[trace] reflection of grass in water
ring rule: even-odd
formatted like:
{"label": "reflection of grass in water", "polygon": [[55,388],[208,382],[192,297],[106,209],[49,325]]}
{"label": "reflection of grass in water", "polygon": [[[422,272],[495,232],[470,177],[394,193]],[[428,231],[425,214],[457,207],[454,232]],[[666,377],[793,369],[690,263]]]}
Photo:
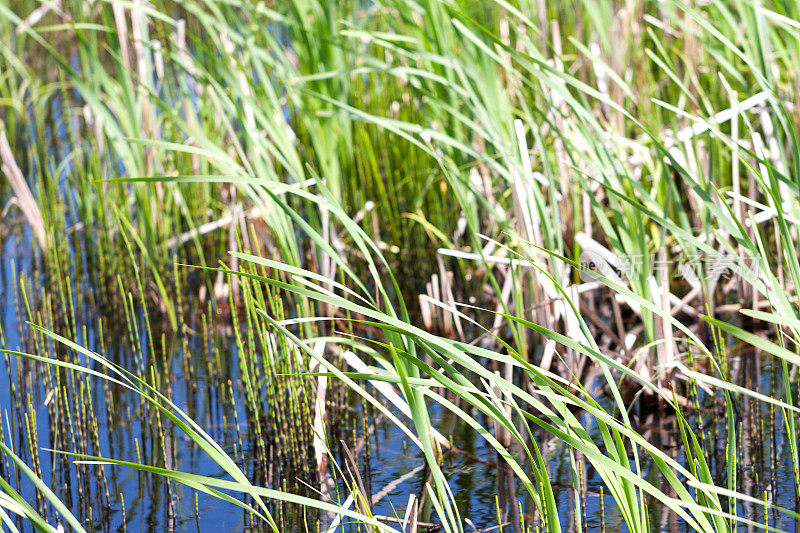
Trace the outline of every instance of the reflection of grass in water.
{"label": "reflection of grass in water", "polygon": [[[149,310],[120,283],[117,300],[123,303],[124,322],[110,325],[101,319],[94,326],[73,312],[82,305],[58,308],[71,297],[41,290],[24,273],[20,282],[21,314],[29,321],[71,337],[77,327],[80,343],[92,342],[94,351],[111,355],[115,363],[132,371],[131,376],[177,402],[188,415],[207,423],[208,434],[223,444],[234,462],[247,470],[249,478],[262,485],[304,494],[317,483],[310,432],[308,380],[297,374],[296,357],[279,337],[253,337],[252,331],[264,328],[252,307],[243,307],[244,314],[232,320],[233,332],[218,327],[232,319],[218,316],[210,301],[206,312],[183,314],[197,304],[197,297],[178,297],[178,314],[184,329],[179,333],[147,327]],[[142,398],[119,382],[99,383],[91,376],[74,371],[91,362],[78,352],[62,349],[37,329],[19,329],[27,351],[70,362],[70,370],[47,365],[31,366],[10,352],[6,356],[8,375],[20,377],[21,388],[11,391],[11,436],[19,426],[28,440],[21,445],[35,475],[56,480],[57,493],[79,518],[96,526],[106,521],[99,515],[106,506],[121,508],[125,496],[127,516],[148,512],[148,507],[165,510],[167,523],[192,510],[190,505],[181,502],[183,492],[172,483],[150,482],[140,477],[138,493],[158,495],[150,505],[136,497],[137,489],[107,468],[73,465],[69,456],[49,454],[38,456],[41,447],[75,454],[122,458],[170,467],[179,466],[202,450],[176,435],[180,430]],[[267,296],[245,283],[241,287],[243,299],[281,316],[281,305],[275,295]],[[176,269],[172,294],[182,294],[187,269]],[[36,511],[46,519],[54,510],[38,495]],[[279,512],[297,523],[297,511],[290,506]],[[351,425],[346,416],[340,417],[335,430]],[[34,406],[47,405],[44,424],[36,418],[43,415]],[[79,281],[78,299],[85,296],[86,286]],[[328,408],[334,412],[341,409],[335,397]],[[205,469],[216,463],[189,461]]]}
{"label": "reflection of grass in water", "polygon": [[[673,0],[661,4],[592,2],[567,10],[530,5],[361,4],[295,1],[273,6],[227,3],[38,6],[24,1],[0,7],[3,58],[9,67],[0,81],[4,130],[53,235],[21,304],[30,321],[65,335],[62,340],[35,329],[25,350],[55,366],[12,364],[25,377],[41,376],[54,392],[47,411],[59,449],[92,456],[100,449],[93,380],[65,362],[117,375],[115,386],[137,396],[137,468],[167,476],[165,507],[173,514],[179,484],[220,497],[217,488],[236,493],[250,520],[283,521],[299,504],[320,508],[327,525],[346,503],[352,517],[376,527],[371,492],[359,475],[375,420],[394,422],[425,461],[420,484],[408,502],[419,522],[441,521],[449,532],[465,530],[445,463],[465,427],[481,436],[497,457],[497,514],[508,529],[584,530],[600,499],[585,487],[599,483],[626,528],[641,532],[679,521],[698,531],[734,530],[737,522],[764,524],[761,504],[787,504],[752,466],[786,455],[798,472],[794,395],[798,333],[797,187],[792,178],[799,154],[793,107],[797,18],[794,6],[753,6],[715,1],[699,7]],[[135,357],[118,368],[69,342],[91,343],[80,327],[98,307],[115,316]],[[236,445],[224,451],[175,403],[174,365],[180,365],[184,389],[215,404]],[[722,249],[738,262],[758,260],[762,275],[716,281],[701,270],[677,284],[672,269],[681,256],[714,256]],[[230,307],[234,340],[200,361],[210,381],[224,365],[237,365],[208,397],[198,387],[194,337],[213,338],[212,313]],[[83,517],[98,512],[77,488],[106,480],[95,465],[72,466],[61,455],[52,461],[70,475],[66,503]],[[28,438],[23,456],[36,476],[45,477],[32,400],[17,391],[15,422]],[[183,433],[229,477],[224,481],[177,472],[178,433]],[[34,509],[21,506],[9,485],[10,512],[43,516],[50,495],[38,490]],[[582,251],[609,262],[608,279],[578,270]],[[627,276],[613,262],[642,257],[642,268]],[[431,406],[438,403],[456,425],[431,422]],[[773,383],[764,391],[756,374],[766,364]],[[84,274],[92,291],[74,290]]]}

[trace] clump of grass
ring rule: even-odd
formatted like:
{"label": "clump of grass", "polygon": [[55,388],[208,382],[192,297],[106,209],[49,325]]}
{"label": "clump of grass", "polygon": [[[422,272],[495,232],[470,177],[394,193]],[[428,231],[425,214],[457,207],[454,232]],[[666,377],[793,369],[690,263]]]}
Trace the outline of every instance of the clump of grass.
{"label": "clump of grass", "polygon": [[[739,524],[771,527],[757,507],[797,518],[758,472],[784,447],[798,472],[796,377],[800,332],[796,288],[800,284],[797,116],[797,8],[779,3],[585,2],[568,11],[542,2],[329,4],[301,0],[273,6],[209,2],[49,7],[36,21],[29,1],[0,7],[9,72],[0,81],[10,144],[42,207],[40,217],[58,230],[43,265],[53,297],[28,318],[64,335],[34,329],[29,357],[59,366],[38,371],[56,391],[50,414],[60,449],[97,461],[98,415],[73,408],[97,396],[80,372],[98,364],[141,400],[140,426],[156,443],[139,461],[115,462],[166,476],[169,502],[176,482],[238,504],[254,519],[279,528],[264,498],[316,508],[381,528],[352,460],[336,475],[331,417],[349,406],[322,402],[323,382],[346,387],[378,417],[396,424],[424,459],[424,477],[409,524],[437,520],[446,531],[464,531],[465,523],[443,468],[443,451],[454,446],[430,421],[434,404],[480,435],[498,457],[498,520],[522,532],[518,496],[529,502],[527,526],[549,531],[588,529],[584,467],[590,465],[620,517],[629,531],[647,531],[672,519],[698,531],[734,531]],[[214,352],[208,368],[234,362],[242,402],[229,384],[216,396],[239,446],[230,453],[171,400],[171,365],[154,326],[158,318],[184,342],[184,375],[191,381],[188,299],[169,290],[182,274],[174,253],[201,266],[198,300],[211,310],[201,318],[205,337],[213,311],[227,306],[232,316],[234,360]],[[97,250],[86,262],[107,295],[115,293],[136,358],[120,367],[80,346],[69,242]],[[167,432],[182,431],[229,476],[224,481],[176,471]],[[546,443],[559,443],[573,485],[567,512],[556,496]],[[15,394],[17,424],[29,426],[28,460],[36,480],[42,475],[30,398]],[[348,480],[350,506],[325,500],[329,473]],[[75,488],[104,476],[83,464],[75,470]],[[70,360],[51,346],[54,338],[87,359]],[[71,148],[55,158],[46,139],[55,135]],[[70,176],[71,201],[59,200],[63,172]],[[25,132],[19,118],[30,108],[34,132]],[[247,439],[252,440],[253,469],[243,464]],[[203,249],[206,236],[231,253]],[[49,495],[38,491],[37,512],[43,515]],[[67,212],[80,216],[82,241]],[[242,438],[239,413],[253,433]],[[761,371],[770,374],[770,389],[762,390]],[[52,117],[53,101],[68,119]]]}

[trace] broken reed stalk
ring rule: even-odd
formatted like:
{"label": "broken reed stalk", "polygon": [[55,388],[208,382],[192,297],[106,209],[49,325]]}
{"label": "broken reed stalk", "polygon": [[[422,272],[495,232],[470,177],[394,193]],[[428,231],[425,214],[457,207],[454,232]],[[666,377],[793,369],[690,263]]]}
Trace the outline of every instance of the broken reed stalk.
{"label": "broken reed stalk", "polygon": [[0,126],[0,169],[8,180],[16,197],[17,203],[31,227],[34,235],[42,251],[47,251],[47,238],[42,214],[20,168],[17,164],[12,150],[8,142],[5,129]]}

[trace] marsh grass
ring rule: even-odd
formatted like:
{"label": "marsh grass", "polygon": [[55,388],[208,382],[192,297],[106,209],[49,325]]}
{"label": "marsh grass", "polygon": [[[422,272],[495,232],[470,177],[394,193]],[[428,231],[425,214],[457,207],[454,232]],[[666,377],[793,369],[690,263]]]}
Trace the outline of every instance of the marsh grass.
{"label": "marsh grass", "polygon": [[[4,482],[3,508],[45,529],[50,511],[70,523],[70,512],[92,516],[85,496],[95,490],[111,508],[106,464],[124,465],[165,478],[165,507],[174,515],[179,485],[240,506],[250,524],[272,528],[418,530],[433,522],[449,533],[470,528],[444,470],[444,456],[459,447],[431,421],[434,410],[446,412],[483,439],[497,460],[497,522],[514,531],[597,530],[590,509],[616,509],[629,532],[681,525],[696,531],[786,528],[798,518],[797,371],[800,332],[796,288],[800,283],[798,181],[798,7],[780,2],[574,2],[568,6],[534,1],[335,3],[297,0],[280,6],[241,2],[40,4],[17,0],[0,5],[2,118],[9,143],[50,232],[31,275],[21,277],[19,313],[32,323],[25,350],[6,350],[9,373],[15,377],[13,421],[26,437],[25,451],[2,448],[17,488]],[[353,447],[368,455],[370,423],[348,414],[360,403],[373,419],[395,424],[424,460],[421,486],[394,522],[378,520]],[[107,419],[120,415],[108,386],[128,391],[150,450],[136,450],[136,461],[101,454],[95,379],[105,380]],[[45,491],[30,381],[35,375],[56,392],[47,407],[61,494]],[[177,363],[184,386],[232,424],[233,449],[227,449],[172,397]],[[116,315],[134,359],[114,362],[103,338],[90,349],[81,310]],[[180,434],[226,475],[225,479],[177,470],[174,436]],[[200,355],[189,346],[197,336],[213,346],[211,320],[222,311],[230,314],[231,340]],[[552,483],[554,447],[570,475],[567,510]],[[235,361],[230,377],[198,390],[199,363],[208,378]],[[792,471],[792,497],[779,494],[775,470]],[[167,332],[182,346],[180,361],[166,360]],[[35,505],[19,497],[23,474],[35,490]],[[606,499],[587,490],[591,470]],[[78,271],[89,280],[87,293],[74,289]]]}

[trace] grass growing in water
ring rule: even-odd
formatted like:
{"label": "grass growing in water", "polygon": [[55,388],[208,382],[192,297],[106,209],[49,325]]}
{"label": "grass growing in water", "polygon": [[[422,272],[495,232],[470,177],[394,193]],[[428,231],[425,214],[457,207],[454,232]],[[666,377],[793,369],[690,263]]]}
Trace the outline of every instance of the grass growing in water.
{"label": "grass growing in water", "polygon": [[[269,6],[235,2],[50,4],[1,4],[4,129],[54,236],[42,259],[46,291],[60,301],[64,336],[35,328],[29,357],[74,371],[103,372],[151,407],[141,429],[161,436],[169,422],[228,475],[224,480],[173,470],[163,435],[153,462],[122,463],[231,501],[276,531],[285,526],[269,499],[308,506],[379,529],[419,529],[434,521],[445,531],[469,531],[469,517],[453,494],[442,456],[460,445],[435,427],[431,413],[445,411],[482,437],[497,456],[497,520],[510,530],[597,530],[597,521],[585,509],[614,507],[630,532],[664,528],[672,519],[698,531],[734,531],[738,525],[788,528],[798,501],[796,371],[798,360],[798,224],[797,57],[800,13],[786,3],[714,1],[696,5],[674,0],[660,3],[591,1],[558,6],[542,2],[329,4],[311,1]],[[185,333],[190,326],[179,289],[171,292],[177,253],[183,263],[200,264],[199,302],[231,309],[238,366],[234,387],[241,391],[258,470],[242,469],[240,452],[223,448],[165,392],[168,365],[157,362],[158,327]],[[347,443],[333,454],[332,411],[322,395],[328,385],[345,386],[378,416],[396,424],[424,459],[422,484],[396,522],[378,520]],[[137,361],[122,367],[82,347],[72,297],[70,247],[93,246],[85,267],[100,292],[119,294],[128,329],[145,331]],[[20,501],[18,488],[3,486],[8,509],[42,526],[47,504],[68,522],[56,496],[38,486],[37,441],[30,430],[29,471],[21,467],[9,446],[3,452],[38,489],[37,509]],[[567,513],[554,487],[546,443],[556,443],[571,476]],[[783,499],[764,468],[788,457],[795,495]],[[331,474],[348,488],[343,498],[325,500]],[[56,400],[75,406],[85,377],[75,383]],[[587,488],[589,468],[603,485],[604,505]],[[268,454],[267,428],[276,428],[281,458]],[[80,355],[76,361],[44,347],[52,339]],[[94,415],[87,411],[78,425],[91,443]],[[226,256],[202,245],[210,234],[232,252]],[[322,528],[352,527],[347,520],[322,516]],[[85,460],[97,461],[91,446],[67,447]],[[287,464],[287,485],[263,472]],[[309,492],[293,483],[296,477],[317,485]],[[55,328],[28,310],[30,321]]]}

